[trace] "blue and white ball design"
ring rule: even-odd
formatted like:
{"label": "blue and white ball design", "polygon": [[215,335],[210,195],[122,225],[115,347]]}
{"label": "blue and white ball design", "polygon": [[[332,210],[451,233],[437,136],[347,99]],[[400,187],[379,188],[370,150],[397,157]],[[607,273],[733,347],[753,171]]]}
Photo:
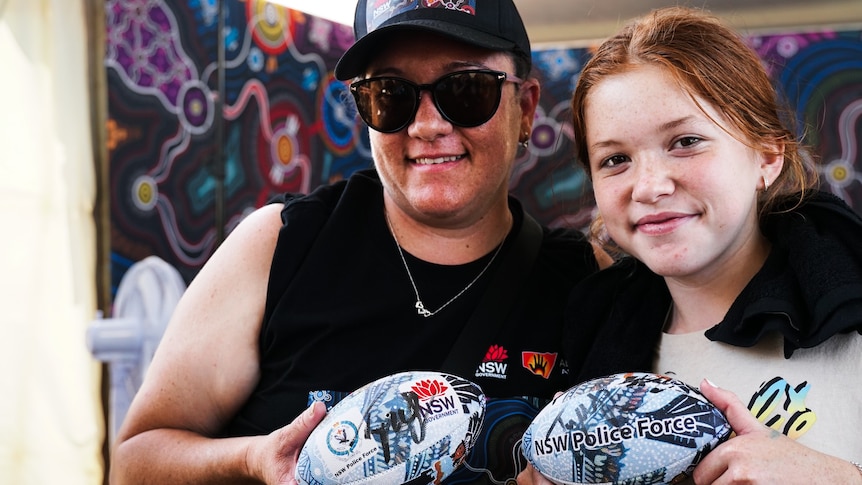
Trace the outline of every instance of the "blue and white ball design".
{"label": "blue and white ball design", "polygon": [[385,377],[366,385],[350,394],[332,408],[312,433],[299,454],[295,476],[299,484],[318,485],[377,484],[426,484],[439,481],[448,476],[465,460],[481,428],[485,412],[485,395],[475,383],[453,375],[427,371],[402,372]]}
{"label": "blue and white ball design", "polygon": [[667,376],[648,373],[623,373],[587,381],[571,388],[543,408],[525,432],[522,445],[523,454],[537,470],[554,483],[567,485],[590,484],[649,484],[672,483],[687,477],[705,455],[730,435],[731,429],[724,416],[697,389]]}

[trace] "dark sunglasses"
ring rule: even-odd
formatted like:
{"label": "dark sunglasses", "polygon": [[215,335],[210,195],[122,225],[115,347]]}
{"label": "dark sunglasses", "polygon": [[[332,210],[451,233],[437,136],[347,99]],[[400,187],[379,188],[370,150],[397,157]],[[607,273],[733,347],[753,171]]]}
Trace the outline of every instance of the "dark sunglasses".
{"label": "dark sunglasses", "polygon": [[418,84],[399,77],[384,76],[374,77],[353,82],[350,86],[350,90],[354,97],[359,114],[368,126],[377,131],[385,133],[393,133],[402,130],[412,122],[419,108],[421,91],[426,90],[430,92],[435,105],[442,117],[454,125],[461,127],[473,127],[481,125],[491,119],[499,107],[503,83],[508,81],[519,84],[524,81],[504,72],[489,70],[466,70],[449,73],[429,84]]}

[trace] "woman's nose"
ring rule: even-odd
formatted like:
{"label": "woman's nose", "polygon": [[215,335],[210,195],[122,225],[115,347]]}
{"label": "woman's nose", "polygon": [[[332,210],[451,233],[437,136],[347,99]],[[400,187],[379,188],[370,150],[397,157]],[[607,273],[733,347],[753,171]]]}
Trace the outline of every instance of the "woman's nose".
{"label": "woman's nose", "polygon": [[673,193],[675,185],[672,175],[665,163],[656,157],[644,156],[635,162],[635,178],[632,193],[632,199],[637,202],[648,203],[654,202],[663,196]]}
{"label": "woman's nose", "polygon": [[428,140],[432,140],[442,135],[450,133],[453,129],[453,125],[443,117],[436,106],[431,93],[423,90],[419,96],[419,105],[413,121],[408,126],[408,133],[410,136]]}

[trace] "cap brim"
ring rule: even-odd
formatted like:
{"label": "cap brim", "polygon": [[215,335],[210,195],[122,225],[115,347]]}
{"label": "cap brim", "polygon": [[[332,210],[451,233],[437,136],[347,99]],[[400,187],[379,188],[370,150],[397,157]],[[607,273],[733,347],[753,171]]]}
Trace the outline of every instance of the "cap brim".
{"label": "cap brim", "polygon": [[518,48],[513,42],[469,28],[435,20],[417,19],[400,22],[396,25],[382,27],[366,35],[354,43],[340,58],[335,68],[335,77],[340,80],[348,80],[363,74],[367,66],[370,57],[379,50],[386,37],[401,31],[423,31],[436,33],[465,43],[492,50],[511,51]]}

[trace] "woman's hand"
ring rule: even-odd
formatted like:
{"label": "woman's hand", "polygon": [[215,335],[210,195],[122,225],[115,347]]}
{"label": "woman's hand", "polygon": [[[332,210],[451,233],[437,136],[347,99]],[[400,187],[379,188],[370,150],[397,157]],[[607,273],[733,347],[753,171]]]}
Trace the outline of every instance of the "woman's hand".
{"label": "woman's hand", "polygon": [[249,468],[267,484],[280,485],[295,485],[296,481],[294,477],[297,459],[301,450],[307,439],[316,426],[326,415],[325,405],[319,402],[315,402],[289,424],[259,439],[249,451]]}

